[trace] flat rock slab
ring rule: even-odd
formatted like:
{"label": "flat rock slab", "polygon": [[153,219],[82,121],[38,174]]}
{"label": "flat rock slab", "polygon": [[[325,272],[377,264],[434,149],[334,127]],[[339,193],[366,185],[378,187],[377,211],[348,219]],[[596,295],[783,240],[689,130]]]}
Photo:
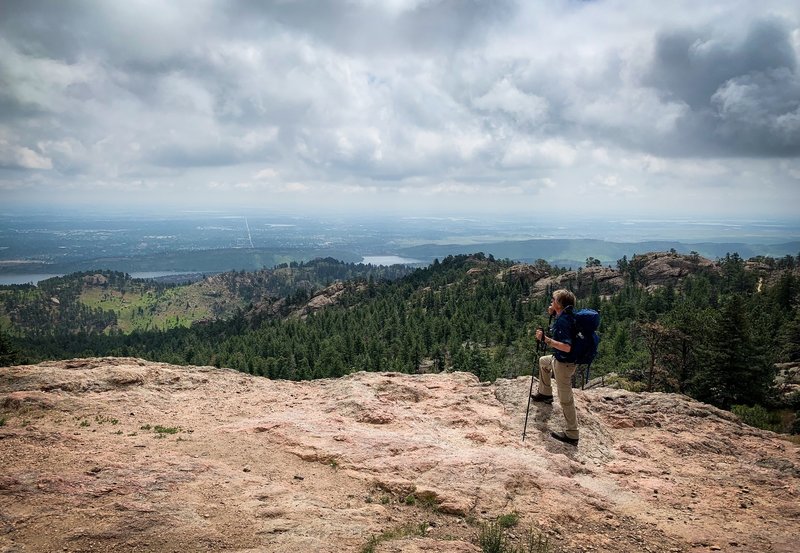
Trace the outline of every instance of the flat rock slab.
{"label": "flat rock slab", "polygon": [[530,378],[481,383],[471,374],[406,375],[393,373],[356,373],[340,379],[305,382],[273,381],[225,369],[175,366],[127,358],[66,360],[0,370],[0,551],[361,551],[370,544],[374,551],[476,551],[481,523],[514,512],[520,521],[507,531],[520,541],[530,528],[564,551],[674,552],[685,551],[795,551],[800,522],[800,460],[797,446],[772,434],[745,426],[734,415],[674,394],[636,393],[601,388],[575,392],[582,437],[577,449],[551,439],[548,432],[564,425],[559,405],[531,405],[526,441],[521,442]]}

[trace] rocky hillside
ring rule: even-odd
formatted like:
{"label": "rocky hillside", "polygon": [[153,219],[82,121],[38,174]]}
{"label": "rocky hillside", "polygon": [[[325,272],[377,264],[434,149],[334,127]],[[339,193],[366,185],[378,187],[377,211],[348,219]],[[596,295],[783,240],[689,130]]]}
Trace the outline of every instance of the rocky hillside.
{"label": "rocky hillside", "polygon": [[[408,266],[379,267],[347,264],[326,257],[301,265],[284,266],[252,272],[234,271],[210,276],[191,283],[169,286],[152,281],[133,279],[124,274],[107,271],[79,273],[44,281],[37,286],[0,286],[0,327],[15,335],[36,334],[44,328],[61,333],[160,330],[231,318],[242,311],[249,320],[266,318],[301,317],[339,303],[346,295],[342,292],[363,289],[360,284],[370,276],[375,280],[401,278],[413,270]],[[487,274],[506,281],[524,281],[533,296],[540,297],[553,288],[569,288],[582,298],[594,293],[607,298],[621,290],[629,279],[650,291],[668,285],[679,287],[686,277],[700,273],[719,276],[720,264],[696,255],[686,255],[670,252],[653,252],[634,256],[621,268],[592,266],[562,273],[547,265],[496,263],[479,254],[464,256],[465,278],[476,278]],[[773,284],[784,272],[762,259],[748,262],[744,269],[763,285]]]}
{"label": "rocky hillside", "polygon": [[[622,289],[626,281],[626,276],[632,276],[639,285],[650,290],[669,285],[678,286],[685,277],[700,273],[719,274],[720,270],[718,265],[710,260],[701,257],[668,252],[652,252],[634,256],[622,269],[599,266],[593,266],[558,274],[551,274],[534,265],[519,264],[514,266],[500,274],[498,278],[513,279],[522,279],[532,286],[535,295],[541,295],[554,288],[568,288],[580,295],[588,295],[595,285],[599,295],[610,296]],[[762,265],[752,265],[751,270],[769,270]]]}
{"label": "rocky hillside", "polygon": [[101,358],[3,368],[0,379],[0,551],[161,551],[476,552],[480,522],[517,512],[519,521],[506,532],[512,541],[531,527],[549,537],[551,551],[680,552],[720,551],[743,552],[795,552],[800,518],[800,456],[796,445],[740,423],[733,415],[677,395],[632,393],[604,388],[576,392],[583,437],[576,449],[550,439],[548,430],[562,427],[559,405],[531,407],[527,440],[521,441],[529,381],[528,377],[482,384],[466,373],[409,376],[393,373],[357,373],[340,379],[305,382],[272,381],[224,369],[170,366],[128,358]]}
{"label": "rocky hillside", "polygon": [[[249,312],[250,317],[268,314],[285,316],[296,311],[306,313],[316,311],[322,306],[315,304],[331,294],[327,287],[340,281],[372,278],[377,280],[399,278],[413,270],[404,266],[381,267],[359,264],[348,264],[328,258],[251,272],[233,271],[207,276],[194,282],[168,285],[151,280],[134,279],[124,273],[108,271],[77,273],[44,281],[37,286],[0,286],[0,329],[8,329],[16,335],[38,332],[45,329],[66,333],[120,331],[126,334],[136,330],[161,330],[221,319],[228,319],[240,312]],[[319,298],[312,298],[308,306],[303,305],[316,292]]]}

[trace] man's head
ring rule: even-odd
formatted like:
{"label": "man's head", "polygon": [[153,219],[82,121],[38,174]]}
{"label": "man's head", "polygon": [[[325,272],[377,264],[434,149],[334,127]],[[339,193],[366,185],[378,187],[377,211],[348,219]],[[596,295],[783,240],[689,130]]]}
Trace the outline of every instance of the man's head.
{"label": "man's head", "polygon": [[552,296],[553,302],[553,306],[556,310],[560,312],[570,306],[575,306],[576,301],[575,295],[570,291],[566,289],[559,289],[554,292]]}

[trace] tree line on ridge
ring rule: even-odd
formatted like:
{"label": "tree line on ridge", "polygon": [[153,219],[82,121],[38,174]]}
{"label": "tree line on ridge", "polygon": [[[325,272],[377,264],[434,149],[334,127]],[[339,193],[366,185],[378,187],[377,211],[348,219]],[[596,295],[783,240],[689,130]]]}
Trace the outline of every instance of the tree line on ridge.
{"label": "tree line on ridge", "polygon": [[[91,329],[73,333],[55,332],[47,335],[1,338],[0,363],[96,356],[129,356],[177,364],[228,367],[255,375],[296,380],[337,377],[356,371],[438,372],[456,370],[471,372],[483,380],[530,374],[536,356],[532,330],[547,323],[544,314],[551,290],[536,294],[527,280],[496,277],[514,262],[477,254],[453,256],[397,279],[356,278],[348,281],[339,302],[303,317],[252,316],[243,310],[230,319],[162,331],[136,331],[129,334],[97,332]],[[618,293],[603,297],[594,283],[579,294],[578,307],[594,307],[602,313],[600,352],[592,368],[593,376],[609,375],[627,389],[683,393],[725,409],[763,409],[761,425],[799,433],[800,393],[785,397],[774,387],[775,363],[800,361],[800,285],[793,260],[759,260],[773,266],[776,277],[764,284],[736,253],[719,260],[719,271],[700,271],[684,278],[679,286],[669,285],[649,291],[638,283],[637,266],[623,258],[617,265],[626,282]],[[286,297],[287,303],[300,305],[309,295],[294,293]],[[538,266],[554,274],[565,271],[538,261]]]}

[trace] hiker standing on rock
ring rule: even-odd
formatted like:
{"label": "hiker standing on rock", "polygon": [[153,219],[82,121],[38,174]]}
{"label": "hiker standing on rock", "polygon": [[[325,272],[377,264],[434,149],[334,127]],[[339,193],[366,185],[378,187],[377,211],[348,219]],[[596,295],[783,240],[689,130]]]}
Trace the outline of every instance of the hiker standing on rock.
{"label": "hiker standing on rock", "polygon": [[551,383],[551,371],[555,376],[559,400],[566,420],[566,432],[551,432],[551,437],[568,444],[577,446],[579,438],[577,416],[571,382],[576,366],[571,355],[574,322],[572,313],[576,300],[575,296],[570,290],[560,289],[553,293],[552,302],[548,309],[548,313],[557,317],[550,331],[550,336],[545,336],[542,329],[536,330],[536,340],[542,341],[553,349],[553,354],[539,357],[539,380],[537,394],[531,397],[531,401],[550,404],[554,401]]}

